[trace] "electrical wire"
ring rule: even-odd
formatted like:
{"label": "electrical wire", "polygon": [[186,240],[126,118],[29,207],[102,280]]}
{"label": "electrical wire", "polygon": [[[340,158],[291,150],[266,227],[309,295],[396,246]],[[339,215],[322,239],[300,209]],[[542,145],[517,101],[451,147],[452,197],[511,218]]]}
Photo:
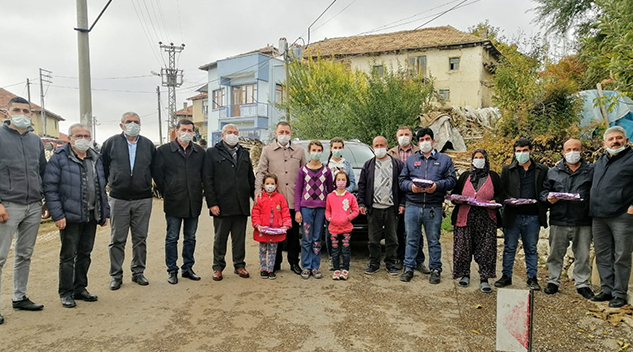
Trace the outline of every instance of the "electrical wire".
{"label": "electrical wire", "polygon": [[[106,89],[92,88],[91,91],[96,91],[115,92],[136,93],[150,94],[154,94],[157,92],[153,91],[140,91],[126,90]],[[66,86],[51,85],[49,86],[55,88],[68,89],[72,89],[77,90],[80,88],[78,87]]]}
{"label": "electrical wire", "polygon": [[180,7],[179,0],[176,0],[177,5],[177,9],[179,25],[181,38],[181,41],[184,42],[184,40],[182,30],[182,22],[180,12]]}
{"label": "electrical wire", "polygon": [[1,89],[2,89],[18,85],[23,84],[24,84],[28,81],[25,80],[17,83],[16,83],[8,85],[1,87],[0,88]]}
{"label": "electrical wire", "polygon": [[159,64],[160,65],[164,64],[164,66],[168,66],[167,65],[164,59],[160,54],[160,51],[157,53],[156,49],[148,32],[145,28],[145,25],[143,20],[140,15],[138,11],[134,0],[131,1],[131,2],[140,24],[144,34],[147,40],[151,50],[156,59]]}
{"label": "electrical wire", "polygon": [[146,0],[142,0],[146,11],[147,13],[147,17],[156,37],[158,40],[156,41],[160,41],[160,34],[158,34],[158,32],[154,23],[154,21],[152,21],[152,17],[148,7],[147,4]]}
{"label": "electrical wire", "polygon": [[[153,75],[138,75],[136,76],[113,77],[96,77],[98,78],[91,77],[91,79],[96,80],[111,80],[130,79],[143,78],[152,77],[156,77]],[[70,79],[78,79],[78,77],[69,76],[53,75],[55,78]]]}
{"label": "electrical wire", "polygon": [[[462,1],[453,7],[441,13],[435,17],[428,21],[422,24],[415,28],[413,29],[415,30],[419,29],[429,23],[442,16],[447,13],[452,11],[456,9],[461,5],[468,1],[469,0],[462,0]],[[477,0],[473,2],[470,4],[477,2],[482,0]]]}
{"label": "electrical wire", "polygon": [[353,0],[353,1],[337,13],[326,21],[320,25],[311,30],[313,32],[320,28],[329,22],[356,2],[358,0]]}

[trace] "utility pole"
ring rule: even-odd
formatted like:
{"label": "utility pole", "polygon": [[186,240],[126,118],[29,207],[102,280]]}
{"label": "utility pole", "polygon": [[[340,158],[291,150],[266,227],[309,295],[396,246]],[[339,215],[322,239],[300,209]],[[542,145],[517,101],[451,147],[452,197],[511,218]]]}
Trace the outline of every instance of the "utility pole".
{"label": "utility pole", "polygon": [[159,42],[160,48],[164,50],[168,53],[169,67],[161,69],[162,86],[168,87],[168,99],[169,119],[168,130],[171,131],[176,125],[176,87],[180,87],[183,82],[183,71],[176,68],[176,63],[175,54],[183,51],[186,44],[182,44],[179,46],[174,46],[173,42],[168,45]]}
{"label": "utility pole", "polygon": [[290,122],[290,108],[288,104],[290,87],[290,76],[289,67],[290,61],[289,56],[288,43],[285,37],[279,38],[279,49],[282,50],[282,54],[284,58],[285,74],[285,88],[284,86],[285,91],[282,97],[287,105],[286,106],[286,113],[285,120]]}
{"label": "utility pole", "polygon": [[161,107],[160,88],[160,86],[157,86],[156,90],[157,94],[158,110],[158,117],[159,137],[159,145],[162,145],[163,143],[162,126]]}
{"label": "utility pole", "polygon": [[26,79],[27,91],[27,95],[29,103],[29,109],[31,109],[31,95],[30,86],[30,82],[29,78]]}
{"label": "utility pole", "polygon": [[[93,123],[92,118],[91,78],[90,67],[89,34],[89,30],[77,30],[78,46],[78,65],[79,89],[80,111],[80,120],[91,132]],[[89,28],[88,17],[87,0],[76,0],[77,14],[77,29],[85,29]]]}
{"label": "utility pole", "polygon": [[45,91],[44,93],[43,83],[52,83],[52,78],[51,73],[53,72],[40,68],[39,71],[40,83],[41,113],[40,115],[42,120],[42,129],[41,136],[43,137],[47,136],[47,127],[46,114],[44,101]]}

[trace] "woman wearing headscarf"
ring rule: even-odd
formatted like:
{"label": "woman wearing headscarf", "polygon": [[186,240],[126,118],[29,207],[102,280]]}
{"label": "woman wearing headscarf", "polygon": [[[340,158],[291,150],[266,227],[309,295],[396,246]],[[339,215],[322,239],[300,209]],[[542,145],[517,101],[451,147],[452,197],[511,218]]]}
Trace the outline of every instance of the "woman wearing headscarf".
{"label": "woman wearing headscarf", "polygon": [[[470,269],[472,257],[479,266],[480,290],[485,293],[490,293],[492,289],[487,279],[496,278],[496,236],[497,228],[501,226],[501,217],[498,210],[480,206],[472,206],[460,201],[453,201],[456,205],[452,214],[452,223],[454,227],[453,272],[453,278],[458,279],[461,287],[469,287],[470,279]],[[490,170],[490,165],[487,153],[482,149],[476,149],[472,154],[472,160],[470,170],[463,173],[460,177],[452,193],[465,196],[472,197],[481,202],[493,202],[502,203],[504,199],[500,176],[495,172]]]}

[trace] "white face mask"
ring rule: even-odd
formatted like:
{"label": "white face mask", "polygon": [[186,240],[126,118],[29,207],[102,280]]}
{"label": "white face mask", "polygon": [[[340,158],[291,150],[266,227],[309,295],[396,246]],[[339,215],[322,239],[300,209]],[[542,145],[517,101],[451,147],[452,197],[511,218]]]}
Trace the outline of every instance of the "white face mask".
{"label": "white face mask", "polygon": [[227,133],[224,138],[225,142],[230,146],[232,147],[236,145],[239,141],[239,136],[235,134],[231,134]]}
{"label": "white face mask", "polygon": [[567,153],[564,156],[565,159],[568,163],[573,165],[578,163],[580,161],[581,157],[581,153],[578,151],[571,151]]}
{"label": "white face mask", "polygon": [[432,142],[430,141],[423,141],[419,143],[420,150],[424,153],[428,153],[432,151]]}
{"label": "white face mask", "polygon": [[405,135],[398,137],[398,144],[403,147],[406,146],[408,146],[410,143],[411,139],[409,136]]}
{"label": "white face mask", "polygon": [[522,164],[527,163],[528,159],[529,161],[530,153],[528,152],[515,152],[515,157],[519,164]]}
{"label": "white face mask", "polygon": [[181,132],[178,137],[181,142],[185,144],[188,144],[193,138],[193,134],[188,132]]}
{"label": "white face mask", "polygon": [[287,145],[290,140],[291,136],[289,135],[278,135],[277,138],[278,143],[282,145]]}
{"label": "white face mask", "polygon": [[266,192],[271,193],[276,190],[276,185],[272,185],[268,184],[270,185],[265,185],[264,188]]}
{"label": "white face mask", "polygon": [[138,136],[140,132],[140,124],[134,123],[135,122],[130,122],[126,124],[125,125],[125,133],[127,136],[134,137]]}
{"label": "white face mask", "polygon": [[612,155],[616,155],[623,151],[625,148],[625,146],[621,146],[621,147],[616,149],[608,148],[606,149],[608,153]]}
{"label": "white face mask", "polygon": [[93,145],[92,140],[83,139],[79,139],[74,141],[74,148],[80,152],[85,152]]}
{"label": "white face mask", "polygon": [[30,126],[31,126],[31,119],[25,115],[11,115],[11,124],[16,128],[21,130],[26,129]]}
{"label": "white face mask", "polygon": [[377,158],[381,159],[384,158],[387,153],[387,149],[385,148],[376,148],[375,147],[374,152]]}
{"label": "white face mask", "polygon": [[485,160],[486,159],[473,159],[472,164],[475,168],[479,169],[483,169],[484,168],[486,163]]}

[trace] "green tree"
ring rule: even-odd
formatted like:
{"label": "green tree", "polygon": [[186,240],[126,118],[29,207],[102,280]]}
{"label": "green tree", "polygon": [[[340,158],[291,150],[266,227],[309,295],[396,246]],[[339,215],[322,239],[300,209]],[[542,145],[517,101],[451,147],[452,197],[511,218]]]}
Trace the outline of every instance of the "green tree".
{"label": "green tree", "polygon": [[592,0],[532,0],[539,4],[534,10],[537,16],[536,21],[541,23],[548,33],[563,35],[567,34],[572,29],[579,33],[586,33],[595,19],[595,12],[591,11],[596,9],[594,6],[596,1]]}

